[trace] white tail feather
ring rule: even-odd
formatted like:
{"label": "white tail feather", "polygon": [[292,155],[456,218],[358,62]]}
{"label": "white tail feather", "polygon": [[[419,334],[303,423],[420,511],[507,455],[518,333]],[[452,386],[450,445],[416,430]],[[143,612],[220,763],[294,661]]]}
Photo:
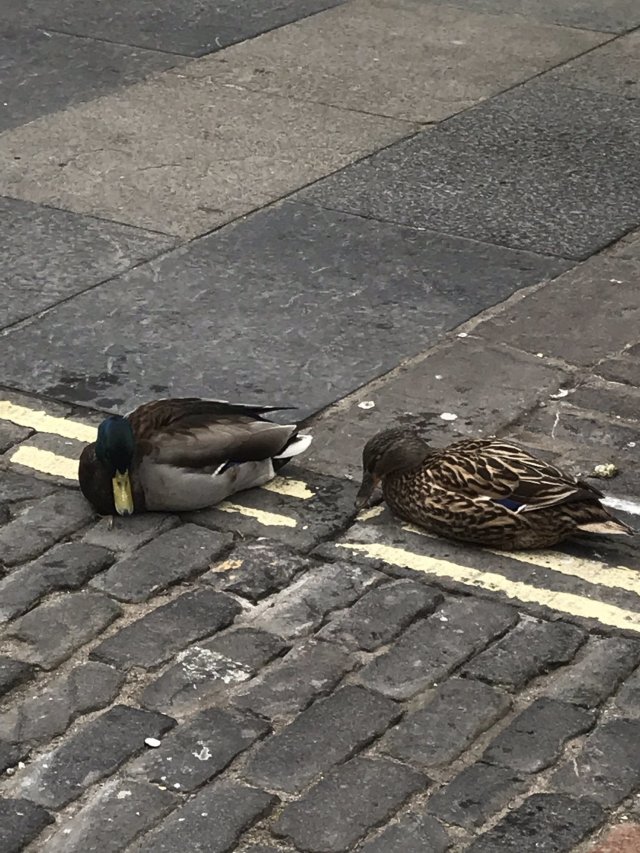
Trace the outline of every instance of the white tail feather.
{"label": "white tail feather", "polygon": [[299,434],[281,453],[273,457],[275,459],[287,459],[299,455],[308,449],[313,439],[312,435],[307,435]]}

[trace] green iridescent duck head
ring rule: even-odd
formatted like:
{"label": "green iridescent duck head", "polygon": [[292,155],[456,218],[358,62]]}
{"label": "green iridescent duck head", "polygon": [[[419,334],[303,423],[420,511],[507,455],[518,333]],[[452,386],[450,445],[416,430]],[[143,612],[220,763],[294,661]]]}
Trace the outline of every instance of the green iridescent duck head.
{"label": "green iridescent duck head", "polygon": [[134,506],[131,482],[131,471],[133,464],[135,449],[135,442],[132,428],[127,418],[119,416],[110,416],[99,425],[95,449],[95,456],[101,464],[110,478],[116,512],[122,516],[127,516],[133,514]]}

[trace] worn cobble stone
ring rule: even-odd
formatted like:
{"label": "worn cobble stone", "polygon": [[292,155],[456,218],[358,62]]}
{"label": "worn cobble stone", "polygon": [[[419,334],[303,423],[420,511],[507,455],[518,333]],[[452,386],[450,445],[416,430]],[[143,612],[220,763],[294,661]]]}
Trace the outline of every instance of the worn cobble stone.
{"label": "worn cobble stone", "polygon": [[172,789],[190,792],[211,779],[226,767],[233,758],[271,730],[268,724],[247,713],[212,708],[203,711],[172,731],[163,741],[161,746],[140,757],[127,768],[127,774]]}
{"label": "worn cobble stone", "polygon": [[192,524],[186,524],[163,534],[142,547],[132,555],[120,560],[106,572],[93,580],[92,585],[122,601],[131,602],[145,601],[159,591],[177,582],[204,572],[215,558],[230,546],[233,540],[231,535],[212,531]]}
{"label": "worn cobble stone", "polygon": [[109,527],[110,519],[104,518],[89,528],[82,538],[83,542],[99,546],[120,554],[130,553],[169,530],[177,526],[181,522],[177,516],[158,513],[147,513],[134,515],[125,519],[115,519],[113,526]]}
{"label": "worn cobble stone", "polygon": [[359,853],[444,853],[450,848],[450,842],[446,832],[437,820],[429,815],[409,812],[401,817],[398,821],[388,826],[377,836],[364,844],[358,849]]}
{"label": "worn cobble stone", "polygon": [[57,542],[89,522],[94,516],[93,510],[79,493],[66,490],[60,490],[47,496],[21,513],[13,520],[0,529],[0,565],[10,566],[36,558]]}
{"label": "worn cobble stone", "polygon": [[418,616],[424,616],[433,612],[443,599],[442,594],[422,584],[409,580],[400,580],[385,584],[368,592],[350,608],[334,615],[318,634],[320,637],[337,641],[350,649],[360,649],[372,651],[389,642]]}
{"label": "worn cobble stone", "polygon": [[236,547],[228,558],[219,562],[202,579],[219,590],[236,594],[255,602],[284,588],[301,571],[312,567],[318,563],[288,550],[282,545],[269,541],[257,541],[245,543]]}
{"label": "worn cobble stone", "polygon": [[181,803],[175,795],[155,785],[130,780],[106,782],[73,817],[64,821],[58,831],[48,839],[44,848],[49,853],[103,853],[121,851],[140,834],[150,829]]}
{"label": "worn cobble stone", "polygon": [[157,608],[102,642],[92,653],[92,657],[126,670],[134,665],[148,668],[162,663],[191,643],[226,627],[240,610],[240,606],[228,596],[208,589],[197,589],[184,594],[173,601]]}
{"label": "worn cobble stone", "polygon": [[45,602],[27,613],[12,624],[9,635],[25,643],[25,651],[23,655],[27,660],[48,669],[54,667],[87,642],[98,635],[121,614],[121,607],[105,596],[95,592],[86,591],[67,594],[55,600]]}
{"label": "worn cobble stone", "polygon": [[346,563],[318,564],[306,572],[285,590],[263,601],[243,617],[253,625],[285,638],[295,638],[316,629],[330,611],[347,606],[360,597],[365,590],[384,579],[382,573],[365,567]]}
{"label": "worn cobble stone", "polygon": [[0,850],[4,853],[18,853],[22,850],[48,825],[53,822],[53,818],[44,808],[25,799],[10,799],[0,798]]}
{"label": "worn cobble stone", "polygon": [[568,853],[604,820],[604,813],[597,804],[587,799],[580,800],[560,794],[533,794],[515,810],[511,811],[492,829],[484,834],[468,847],[466,853],[524,853],[531,850],[532,841],[538,850],[548,853]]}
{"label": "worn cobble stone", "polygon": [[14,768],[21,758],[25,757],[25,751],[21,748],[14,744],[0,742],[0,773],[2,773],[10,768]]}
{"label": "worn cobble stone", "polygon": [[0,503],[16,503],[24,501],[37,500],[49,495],[55,491],[55,487],[51,484],[45,481],[29,476],[25,476],[14,471],[6,470],[2,470],[2,475],[0,479]]}
{"label": "worn cobble stone", "polygon": [[0,620],[8,620],[23,614],[45,595],[60,590],[78,588],[113,562],[113,556],[104,548],[78,543],[66,543],[53,548],[31,563],[13,571],[0,582]]}
{"label": "worn cobble stone", "polygon": [[551,784],[558,789],[577,796],[586,796],[604,806],[614,806],[640,786],[640,720],[616,719],[605,723],[594,731],[589,737],[580,753],[561,765],[552,778]]}
{"label": "worn cobble stone", "polygon": [[495,644],[475,658],[464,670],[464,674],[513,689],[520,689],[532,678],[545,672],[554,666],[570,661],[586,637],[586,633],[575,626],[561,622],[547,622],[527,619],[521,622]]}
{"label": "worn cobble stone", "polygon": [[173,664],[145,689],[142,695],[142,704],[147,707],[180,717],[213,702],[221,694],[228,695],[235,685],[250,678],[255,671],[289,648],[282,640],[262,631],[250,628],[238,628],[197,644],[178,654],[177,663]]}
{"label": "worn cobble stone", "polygon": [[249,780],[269,788],[293,793],[314,780],[319,774],[354,754],[357,749],[385,730],[402,712],[395,702],[357,686],[347,686],[325,699],[319,700],[303,712],[285,729],[262,744],[250,759],[244,773]]}
{"label": "worn cobble stone", "polygon": [[494,763],[524,773],[532,773],[537,772],[551,765],[559,756],[565,743],[570,739],[590,729],[594,725],[595,717],[592,712],[577,706],[552,699],[539,698],[518,715],[492,742],[483,754],[483,759],[489,763]]}
{"label": "worn cobble stone", "polygon": [[640,668],[638,668],[627,678],[621,686],[615,698],[615,705],[620,712],[625,715],[631,717],[640,717]]}
{"label": "worn cobble stone", "polygon": [[[33,430],[19,426],[8,421],[0,420],[0,454],[4,453],[10,448],[22,441],[26,440],[29,436],[33,434]],[[2,499],[0,492],[0,500]]]}
{"label": "worn cobble stone", "polygon": [[327,693],[356,662],[344,651],[333,644],[309,640],[276,662],[267,670],[261,673],[248,684],[235,690],[231,700],[235,705],[249,709],[262,716],[272,719],[289,715],[305,707],[318,694]]}
{"label": "worn cobble stone", "polygon": [[438,687],[425,705],[409,715],[383,738],[380,745],[383,751],[397,758],[415,763],[425,767],[434,767],[451,762],[481,733],[507,712],[511,703],[509,697],[499,690],[480,682],[467,679],[451,678]]}
{"label": "worn cobble stone", "polygon": [[517,612],[510,607],[478,599],[465,599],[449,602],[431,616],[412,625],[387,652],[374,659],[360,672],[360,679],[366,685],[394,698],[408,698],[440,681],[461,663],[511,626],[517,619]]}
{"label": "worn cobble stone", "polygon": [[227,853],[232,850],[241,833],[266,813],[277,801],[276,797],[261,790],[234,782],[221,780],[207,786],[183,806],[172,813],[153,831],[143,838],[141,844],[134,847],[136,853],[176,853],[179,849],[191,853]]}
{"label": "worn cobble stone", "polygon": [[509,769],[478,762],[465,769],[440,790],[432,794],[428,802],[428,808],[430,812],[447,823],[470,829],[481,826],[491,817],[503,808],[513,797],[526,789],[528,783]]}
{"label": "worn cobble stone", "polygon": [[9,708],[0,715],[0,740],[31,746],[42,744],[64,732],[76,716],[103,708],[115,698],[125,677],[109,666],[96,662],[89,662],[75,668],[68,674],[53,679],[44,690],[29,696],[20,704]]}
{"label": "worn cobble stone", "polygon": [[35,671],[35,667],[29,663],[4,656],[0,656],[0,697],[4,695],[17,686],[31,679]]}
{"label": "worn cobble stone", "polygon": [[[591,708],[598,705],[614,692],[619,683],[631,672],[640,659],[640,643],[631,639],[591,637],[583,649],[580,659],[574,662],[571,666],[563,668],[556,673],[545,687],[545,695],[565,701]],[[638,693],[634,706],[640,709],[640,681],[638,682]]]}
{"label": "worn cobble stone", "polygon": [[412,794],[425,788],[427,784],[425,777],[410,768],[385,760],[358,757],[353,759],[330,773],[300,799],[286,807],[274,827],[275,834],[291,838],[295,844],[312,853],[338,853],[349,849],[373,827],[389,816]]}
{"label": "worn cobble stone", "polygon": [[173,726],[175,721],[168,717],[152,712],[143,711],[118,704],[88,723],[54,750],[43,755],[16,776],[12,792],[25,797],[43,806],[57,808],[80,796],[89,785],[113,773],[130,757],[145,748],[144,743],[146,737],[158,737]]}

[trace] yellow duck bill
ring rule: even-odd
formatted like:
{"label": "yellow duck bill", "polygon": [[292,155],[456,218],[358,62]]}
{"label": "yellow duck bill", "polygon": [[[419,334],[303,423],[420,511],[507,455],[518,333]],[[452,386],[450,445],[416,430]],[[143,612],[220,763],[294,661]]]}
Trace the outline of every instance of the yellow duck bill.
{"label": "yellow duck bill", "polygon": [[112,484],[115,508],[117,513],[122,516],[128,516],[134,513],[134,507],[130,477],[128,470],[123,473],[117,472],[112,480]]}

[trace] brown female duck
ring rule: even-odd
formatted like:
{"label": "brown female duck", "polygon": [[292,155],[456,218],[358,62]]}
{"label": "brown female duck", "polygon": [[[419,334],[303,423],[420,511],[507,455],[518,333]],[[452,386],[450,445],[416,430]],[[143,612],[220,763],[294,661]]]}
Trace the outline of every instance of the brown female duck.
{"label": "brown female duck", "polygon": [[506,550],[551,547],[574,534],[585,532],[604,534],[633,534],[632,529],[609,513],[599,500],[604,495],[585,481],[576,479],[515,445],[495,439],[459,441],[442,450],[433,450],[415,431],[405,428],[384,430],[368,441],[363,452],[363,481],[356,500],[358,508],[366,505],[377,485],[381,485],[385,501],[396,515],[439,536]]}

